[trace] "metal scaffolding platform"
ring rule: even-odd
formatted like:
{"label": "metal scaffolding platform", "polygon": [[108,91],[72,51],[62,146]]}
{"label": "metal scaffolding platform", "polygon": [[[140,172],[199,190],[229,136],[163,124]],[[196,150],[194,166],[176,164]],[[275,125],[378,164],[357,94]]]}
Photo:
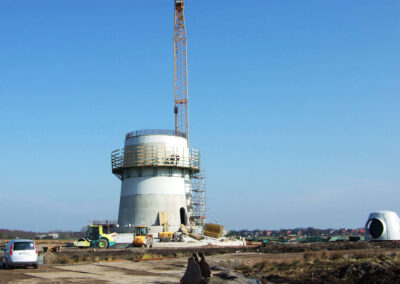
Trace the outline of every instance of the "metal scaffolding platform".
{"label": "metal scaffolding platform", "polygon": [[188,149],[170,146],[160,145],[149,145],[147,146],[128,146],[122,149],[117,149],[111,153],[112,172],[121,178],[121,174],[126,168],[145,167],[163,167],[186,168],[195,173],[200,171],[200,152],[196,149]]}
{"label": "metal scaffolding platform", "polygon": [[206,175],[204,171],[193,175],[191,179],[192,185],[192,198],[193,214],[191,218],[192,224],[196,226],[203,226],[206,222]]}

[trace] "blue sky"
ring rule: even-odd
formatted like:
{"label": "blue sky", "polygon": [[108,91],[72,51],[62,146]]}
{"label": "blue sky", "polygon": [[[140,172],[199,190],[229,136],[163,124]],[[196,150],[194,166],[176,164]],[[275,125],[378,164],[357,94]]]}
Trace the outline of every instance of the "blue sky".
{"label": "blue sky", "polygon": [[[399,110],[400,40],[399,1],[272,1],[260,0],[230,1],[186,0],[186,19],[188,39],[190,122],[191,146],[200,149],[207,175],[209,221],[218,221],[230,229],[283,228],[306,226],[322,227],[362,227],[370,212],[382,209],[400,211],[400,157]],[[0,228],[35,230],[78,230],[94,219],[117,219],[121,182],[110,172],[110,152],[123,145],[125,132],[148,128],[173,128],[173,1],[58,1],[2,0],[0,5],[0,207],[3,213]]]}

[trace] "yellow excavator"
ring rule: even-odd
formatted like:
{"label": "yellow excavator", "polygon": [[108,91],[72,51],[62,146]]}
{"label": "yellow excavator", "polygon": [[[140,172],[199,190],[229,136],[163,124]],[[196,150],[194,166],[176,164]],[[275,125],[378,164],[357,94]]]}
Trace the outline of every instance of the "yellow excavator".
{"label": "yellow excavator", "polygon": [[149,235],[149,228],[145,226],[136,226],[134,230],[133,242],[133,246],[136,247],[141,247],[152,248],[153,246],[153,237],[150,233]]}

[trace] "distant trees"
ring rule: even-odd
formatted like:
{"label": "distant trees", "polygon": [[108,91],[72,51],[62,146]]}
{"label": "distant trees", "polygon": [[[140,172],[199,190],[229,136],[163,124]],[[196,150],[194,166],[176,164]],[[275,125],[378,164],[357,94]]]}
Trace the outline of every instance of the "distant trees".
{"label": "distant trees", "polygon": [[359,234],[360,229],[334,229],[330,228],[326,229],[320,229],[312,227],[305,228],[284,229],[274,230],[262,230],[258,229],[254,230],[250,230],[246,229],[242,230],[233,230],[229,231],[228,236],[255,237],[267,237],[265,236],[273,237],[277,237],[290,235],[305,236],[325,236],[346,235]]}
{"label": "distant trees", "polygon": [[[36,239],[38,234],[46,234],[44,233],[40,233],[36,234],[35,232],[29,231],[16,230],[0,229],[0,239],[13,239],[18,238],[22,239],[23,238],[32,239]],[[79,231],[81,232],[65,231],[57,231],[58,237],[60,239],[70,239],[81,238],[85,236],[85,232]]]}
{"label": "distant trees", "polygon": [[16,230],[0,229],[0,239],[10,239],[18,237],[19,238],[27,238],[31,239],[35,237],[35,232],[31,232],[27,231]]}

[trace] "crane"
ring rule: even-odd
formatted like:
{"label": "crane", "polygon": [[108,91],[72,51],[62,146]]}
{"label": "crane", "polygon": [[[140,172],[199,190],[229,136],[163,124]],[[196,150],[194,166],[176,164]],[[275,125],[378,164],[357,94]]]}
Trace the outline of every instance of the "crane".
{"label": "crane", "polygon": [[189,130],[188,107],[188,93],[187,70],[187,44],[184,13],[184,0],[175,0],[175,10],[174,33],[174,80],[175,84],[174,88],[175,96],[175,104],[174,108],[175,120],[175,134],[185,136],[189,147]]}

